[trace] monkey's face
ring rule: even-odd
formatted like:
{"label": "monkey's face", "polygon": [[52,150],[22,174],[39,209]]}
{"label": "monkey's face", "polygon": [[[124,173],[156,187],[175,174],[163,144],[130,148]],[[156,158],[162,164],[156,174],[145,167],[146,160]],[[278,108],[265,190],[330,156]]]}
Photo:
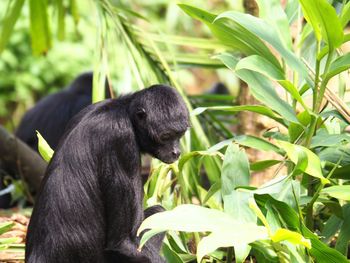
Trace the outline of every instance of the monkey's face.
{"label": "monkey's face", "polygon": [[152,152],[149,153],[161,161],[169,164],[175,162],[179,157],[181,153],[180,146],[180,138],[182,137],[183,133],[184,132],[179,132],[169,131],[162,133],[159,137],[158,142],[153,142],[153,147]]}
{"label": "monkey's face", "polygon": [[172,88],[162,85],[157,85],[142,91],[141,96],[136,98],[131,106],[132,114],[132,120],[137,141],[139,147],[141,152],[148,153],[154,157],[166,163],[172,163],[178,159],[181,153],[179,143],[180,138],[184,135],[189,126],[189,115],[188,110],[181,96]]}
{"label": "monkey's face", "polygon": [[164,162],[169,164],[175,162],[179,157],[181,153],[180,146],[180,140],[188,128],[189,127],[182,122],[188,123],[186,117],[175,120],[171,120],[167,121],[159,119],[155,122],[151,120],[147,120],[147,112],[146,115],[142,117],[144,119],[140,119],[137,126],[137,132],[138,144],[140,148],[141,152],[148,153],[154,157]]}

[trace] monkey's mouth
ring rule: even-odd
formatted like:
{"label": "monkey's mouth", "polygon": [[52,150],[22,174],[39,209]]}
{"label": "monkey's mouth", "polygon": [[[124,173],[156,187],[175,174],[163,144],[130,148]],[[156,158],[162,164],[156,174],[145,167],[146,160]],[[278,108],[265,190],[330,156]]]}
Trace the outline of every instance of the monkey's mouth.
{"label": "monkey's mouth", "polygon": [[154,157],[163,162],[167,164],[171,164],[178,160],[178,158],[175,158],[171,156],[163,156],[159,154],[155,154]]}

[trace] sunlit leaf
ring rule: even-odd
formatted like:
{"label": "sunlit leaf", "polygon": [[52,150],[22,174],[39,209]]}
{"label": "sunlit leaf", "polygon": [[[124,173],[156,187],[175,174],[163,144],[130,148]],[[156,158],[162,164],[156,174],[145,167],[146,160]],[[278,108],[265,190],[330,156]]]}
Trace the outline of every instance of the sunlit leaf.
{"label": "sunlit leaf", "polygon": [[287,229],[278,229],[273,235],[271,238],[273,242],[288,241],[297,245],[302,245],[310,249],[311,247],[311,243],[309,239],[305,239],[302,235],[296,232],[291,231]]}
{"label": "sunlit leaf", "polygon": [[50,147],[46,141],[38,131],[36,131],[38,139],[38,149],[40,154],[45,161],[49,162],[51,159],[54,153],[54,152],[51,147]]}
{"label": "sunlit leaf", "polygon": [[312,176],[320,179],[323,184],[325,184],[329,183],[329,180],[324,177],[322,173],[321,164],[319,157],[314,153],[308,149],[302,146],[283,141],[278,141],[277,144],[286,151],[287,154],[291,161],[296,164],[300,163],[299,158],[299,152],[301,151],[305,153],[307,157],[308,162],[304,172]]}
{"label": "sunlit leaf", "polygon": [[47,9],[47,0],[29,0],[30,14],[30,26],[31,40],[33,52],[35,55],[44,54],[48,51],[51,46],[51,34],[49,24],[49,19]]}
{"label": "sunlit leaf", "polygon": [[322,189],[321,193],[324,194],[325,194],[338,199],[350,201],[350,185],[335,185],[337,186],[332,186]]}
{"label": "sunlit leaf", "polygon": [[221,175],[222,187],[222,192],[223,196],[228,195],[236,188],[234,187],[245,185],[249,185],[250,175],[249,162],[244,150],[239,148],[237,144],[231,143],[227,148],[224,159],[222,167]]}
{"label": "sunlit leaf", "polygon": [[4,18],[3,18],[1,22],[0,43],[0,53],[4,50],[12,32],[15,25],[21,12],[23,6],[24,0],[15,0],[13,1],[8,1],[8,4],[6,14]]}

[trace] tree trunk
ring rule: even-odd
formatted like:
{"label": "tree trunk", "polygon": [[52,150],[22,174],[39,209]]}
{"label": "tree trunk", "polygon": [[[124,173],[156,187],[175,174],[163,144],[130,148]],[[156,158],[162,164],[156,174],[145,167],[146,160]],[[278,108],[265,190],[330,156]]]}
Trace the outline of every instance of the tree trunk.
{"label": "tree trunk", "polygon": [[17,172],[26,182],[30,187],[33,191],[38,191],[40,186],[41,180],[46,170],[47,164],[39,155],[19,139],[14,136],[15,135],[9,133],[6,129],[0,126],[0,158],[5,166],[7,168]]}

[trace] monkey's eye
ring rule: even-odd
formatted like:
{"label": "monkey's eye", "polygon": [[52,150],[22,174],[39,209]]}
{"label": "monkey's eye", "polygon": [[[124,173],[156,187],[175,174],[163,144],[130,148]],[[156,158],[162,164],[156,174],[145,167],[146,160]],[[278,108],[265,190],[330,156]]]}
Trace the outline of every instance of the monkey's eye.
{"label": "monkey's eye", "polygon": [[136,112],[137,117],[140,119],[144,119],[146,116],[146,112],[144,108],[138,108]]}
{"label": "monkey's eye", "polygon": [[172,138],[170,133],[165,133],[160,136],[161,141],[167,141],[171,139]]}

